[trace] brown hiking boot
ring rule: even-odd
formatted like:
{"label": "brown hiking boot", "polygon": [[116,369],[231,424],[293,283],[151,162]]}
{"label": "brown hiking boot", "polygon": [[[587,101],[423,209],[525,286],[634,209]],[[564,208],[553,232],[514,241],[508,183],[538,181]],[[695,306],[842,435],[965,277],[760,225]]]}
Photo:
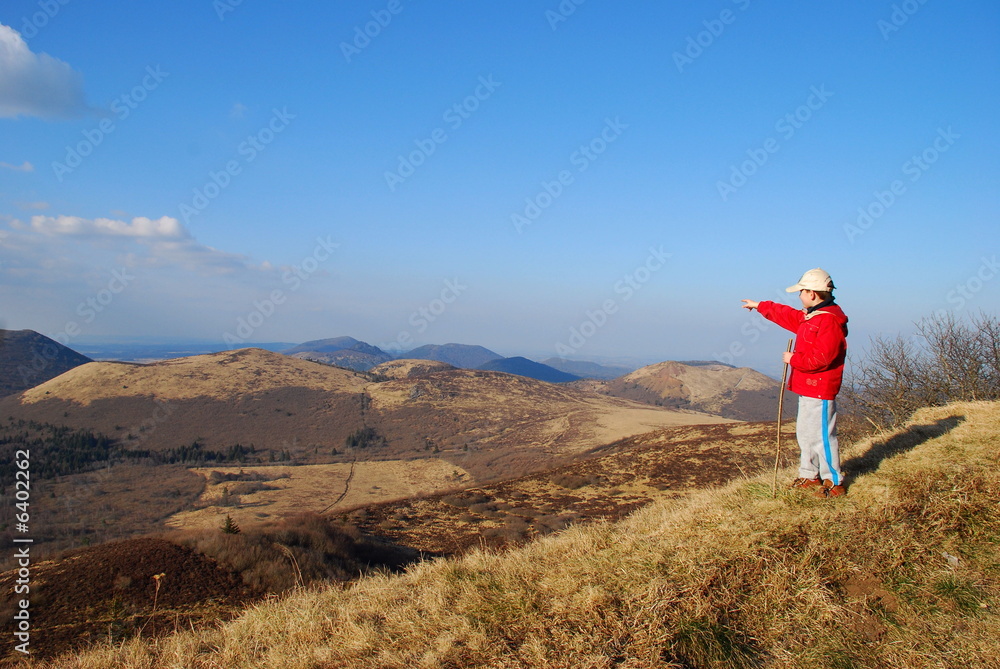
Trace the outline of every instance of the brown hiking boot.
{"label": "brown hiking boot", "polygon": [[814,492],[814,496],[822,498],[832,498],[846,495],[846,489],[843,484],[833,485],[831,480],[826,479],[822,481],[822,488]]}
{"label": "brown hiking boot", "polygon": [[794,479],[790,486],[792,489],[809,489],[823,486],[823,482],[818,477],[813,479],[803,478],[798,478]]}

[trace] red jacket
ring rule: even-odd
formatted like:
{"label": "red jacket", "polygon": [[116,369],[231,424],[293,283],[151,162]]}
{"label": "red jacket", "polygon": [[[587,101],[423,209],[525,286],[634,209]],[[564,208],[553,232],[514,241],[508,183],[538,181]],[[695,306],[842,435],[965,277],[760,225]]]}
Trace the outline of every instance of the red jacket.
{"label": "red jacket", "polygon": [[836,303],[824,306],[810,313],[782,304],[770,301],[763,301],[757,306],[762,316],[784,328],[796,333],[795,345],[789,365],[792,369],[788,387],[793,393],[819,399],[834,399],[841,388],[847,348],[846,340],[848,318]]}

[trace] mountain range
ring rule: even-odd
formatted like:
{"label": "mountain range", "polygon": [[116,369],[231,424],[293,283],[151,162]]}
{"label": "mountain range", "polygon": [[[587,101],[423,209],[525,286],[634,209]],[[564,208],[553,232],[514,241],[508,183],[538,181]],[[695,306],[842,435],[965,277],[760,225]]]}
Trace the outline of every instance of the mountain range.
{"label": "mountain range", "polygon": [[[542,363],[535,362],[519,356],[506,358],[482,346],[450,343],[442,345],[426,345],[404,352],[398,359],[428,360],[442,362],[461,369],[475,369],[504,372],[553,383],[563,383],[578,379],[582,376]],[[395,357],[378,348],[353,338],[345,336],[328,339],[309,341],[283,351],[286,355],[360,371],[367,371]],[[590,362],[587,370],[599,372],[605,368]],[[600,378],[608,378],[607,374],[601,374]]]}
{"label": "mountain range", "polygon": [[22,420],[92,430],[117,439],[129,449],[165,453],[194,448],[223,453],[238,446],[261,454],[256,458],[290,457],[302,462],[424,457],[433,452],[456,461],[479,478],[527,472],[547,461],[634,434],[669,425],[722,422],[725,418],[687,410],[670,410],[631,400],[500,372],[434,366],[418,373],[413,362],[403,378],[369,377],[361,373],[259,349],[238,350],[144,364],[92,361],[21,393],[0,400],[0,420]]}

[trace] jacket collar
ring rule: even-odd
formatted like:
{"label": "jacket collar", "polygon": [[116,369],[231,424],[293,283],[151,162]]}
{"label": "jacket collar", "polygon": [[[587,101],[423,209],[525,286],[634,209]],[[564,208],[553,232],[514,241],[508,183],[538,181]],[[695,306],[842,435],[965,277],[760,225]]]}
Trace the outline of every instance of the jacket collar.
{"label": "jacket collar", "polygon": [[813,313],[813,312],[828,306],[835,305],[835,301],[833,297],[832,297],[812,307],[807,308],[806,313],[809,314]]}

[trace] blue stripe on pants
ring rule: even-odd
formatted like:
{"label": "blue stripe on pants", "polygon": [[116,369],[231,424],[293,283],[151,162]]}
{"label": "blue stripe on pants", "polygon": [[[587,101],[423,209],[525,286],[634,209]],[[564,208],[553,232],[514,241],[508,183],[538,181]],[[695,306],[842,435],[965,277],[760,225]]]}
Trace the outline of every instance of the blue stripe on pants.
{"label": "blue stripe on pants", "polygon": [[829,435],[829,404],[830,400],[822,400],[822,433],[824,453],[828,469],[831,471],[832,481],[833,485],[839,485],[840,482],[837,470],[833,465],[833,459]]}

